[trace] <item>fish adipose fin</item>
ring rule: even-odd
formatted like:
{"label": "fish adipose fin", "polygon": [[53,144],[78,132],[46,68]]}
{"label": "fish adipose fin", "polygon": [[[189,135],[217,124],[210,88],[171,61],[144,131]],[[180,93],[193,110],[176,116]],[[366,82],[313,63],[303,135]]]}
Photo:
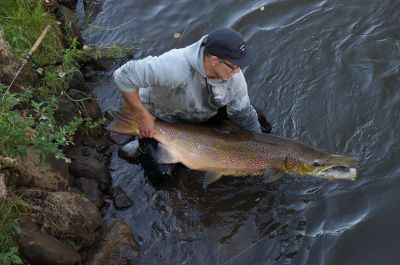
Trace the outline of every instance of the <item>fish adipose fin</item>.
{"label": "fish adipose fin", "polygon": [[123,103],[119,111],[117,117],[105,128],[109,131],[119,133],[119,134],[138,135],[139,131],[133,109],[131,108],[125,100],[123,100]]}
{"label": "fish adipose fin", "polygon": [[284,176],[284,173],[281,171],[277,169],[271,168],[266,168],[263,174],[263,181],[267,183],[276,181]]}
{"label": "fish adipose fin", "polygon": [[172,155],[163,144],[159,143],[158,144],[156,155],[156,159],[158,163],[163,164],[171,164],[178,163],[179,161],[175,159]]}

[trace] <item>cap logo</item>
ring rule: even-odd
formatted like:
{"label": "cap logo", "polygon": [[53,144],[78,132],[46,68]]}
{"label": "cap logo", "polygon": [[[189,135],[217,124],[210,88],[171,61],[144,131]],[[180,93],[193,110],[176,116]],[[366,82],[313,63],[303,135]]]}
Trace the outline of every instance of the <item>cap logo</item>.
{"label": "cap logo", "polygon": [[245,53],[246,49],[246,48],[245,44],[242,44],[239,48],[241,52],[241,53]]}

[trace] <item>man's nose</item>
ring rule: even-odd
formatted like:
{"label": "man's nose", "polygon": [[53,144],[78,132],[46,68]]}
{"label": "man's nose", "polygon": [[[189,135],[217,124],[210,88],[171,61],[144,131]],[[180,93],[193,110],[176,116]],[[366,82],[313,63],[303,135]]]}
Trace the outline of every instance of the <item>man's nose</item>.
{"label": "man's nose", "polygon": [[241,69],[240,66],[236,68],[232,71],[235,73],[239,73]]}

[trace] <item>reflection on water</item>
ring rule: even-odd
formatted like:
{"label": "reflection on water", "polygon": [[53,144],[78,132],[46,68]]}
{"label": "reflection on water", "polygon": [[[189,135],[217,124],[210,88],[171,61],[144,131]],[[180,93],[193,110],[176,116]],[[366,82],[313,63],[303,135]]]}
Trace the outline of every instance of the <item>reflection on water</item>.
{"label": "reflection on water", "polygon": [[[101,46],[119,45],[124,47],[137,46],[134,56],[138,58],[185,46],[199,39],[201,35],[219,27],[229,26],[239,30],[260,53],[257,62],[245,70],[251,100],[253,104],[264,109],[273,125],[273,133],[302,141],[331,152],[351,155],[359,160],[359,178],[354,182],[332,182],[310,178],[288,177],[274,183],[267,184],[257,177],[232,178],[226,177],[208,187],[203,187],[200,173],[181,168],[177,179],[161,189],[156,189],[147,182],[139,166],[129,164],[114,155],[112,162],[113,185],[122,187],[134,202],[132,207],[124,211],[117,211],[110,205],[105,216],[120,216],[129,223],[141,248],[139,264],[378,264],[392,264],[398,255],[392,247],[400,244],[399,236],[391,236],[399,229],[386,225],[385,219],[398,220],[397,206],[387,203],[399,197],[395,191],[400,169],[397,159],[400,155],[399,126],[400,95],[398,86],[400,79],[400,2],[396,0],[313,1],[297,0],[271,1],[151,1],[145,0],[131,1],[103,0],[101,10],[84,31],[83,35],[87,42]],[[94,87],[103,111],[118,106],[119,95],[111,79],[111,72],[106,72],[90,85]],[[368,244],[368,231],[372,231],[379,244]],[[181,32],[181,39],[172,38],[175,32]]]}

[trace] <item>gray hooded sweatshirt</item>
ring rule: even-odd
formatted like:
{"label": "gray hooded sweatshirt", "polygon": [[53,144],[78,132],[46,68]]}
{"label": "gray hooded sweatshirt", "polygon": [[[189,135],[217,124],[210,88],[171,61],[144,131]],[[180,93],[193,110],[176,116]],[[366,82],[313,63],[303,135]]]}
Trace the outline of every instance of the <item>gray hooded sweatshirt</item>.
{"label": "gray hooded sweatshirt", "polygon": [[261,131],[256,112],[250,102],[247,89],[247,85],[242,71],[236,74],[229,81],[207,78],[205,72],[203,56],[204,47],[202,43],[206,35],[197,42],[184,48],[171,50],[157,57],[150,56],[140,60],[129,61],[116,70],[113,75],[118,88],[122,91],[139,91],[140,99],[149,112],[154,116],[166,122],[200,123],[206,121],[217,113],[218,108],[225,106],[229,119],[242,129],[255,132]]}

